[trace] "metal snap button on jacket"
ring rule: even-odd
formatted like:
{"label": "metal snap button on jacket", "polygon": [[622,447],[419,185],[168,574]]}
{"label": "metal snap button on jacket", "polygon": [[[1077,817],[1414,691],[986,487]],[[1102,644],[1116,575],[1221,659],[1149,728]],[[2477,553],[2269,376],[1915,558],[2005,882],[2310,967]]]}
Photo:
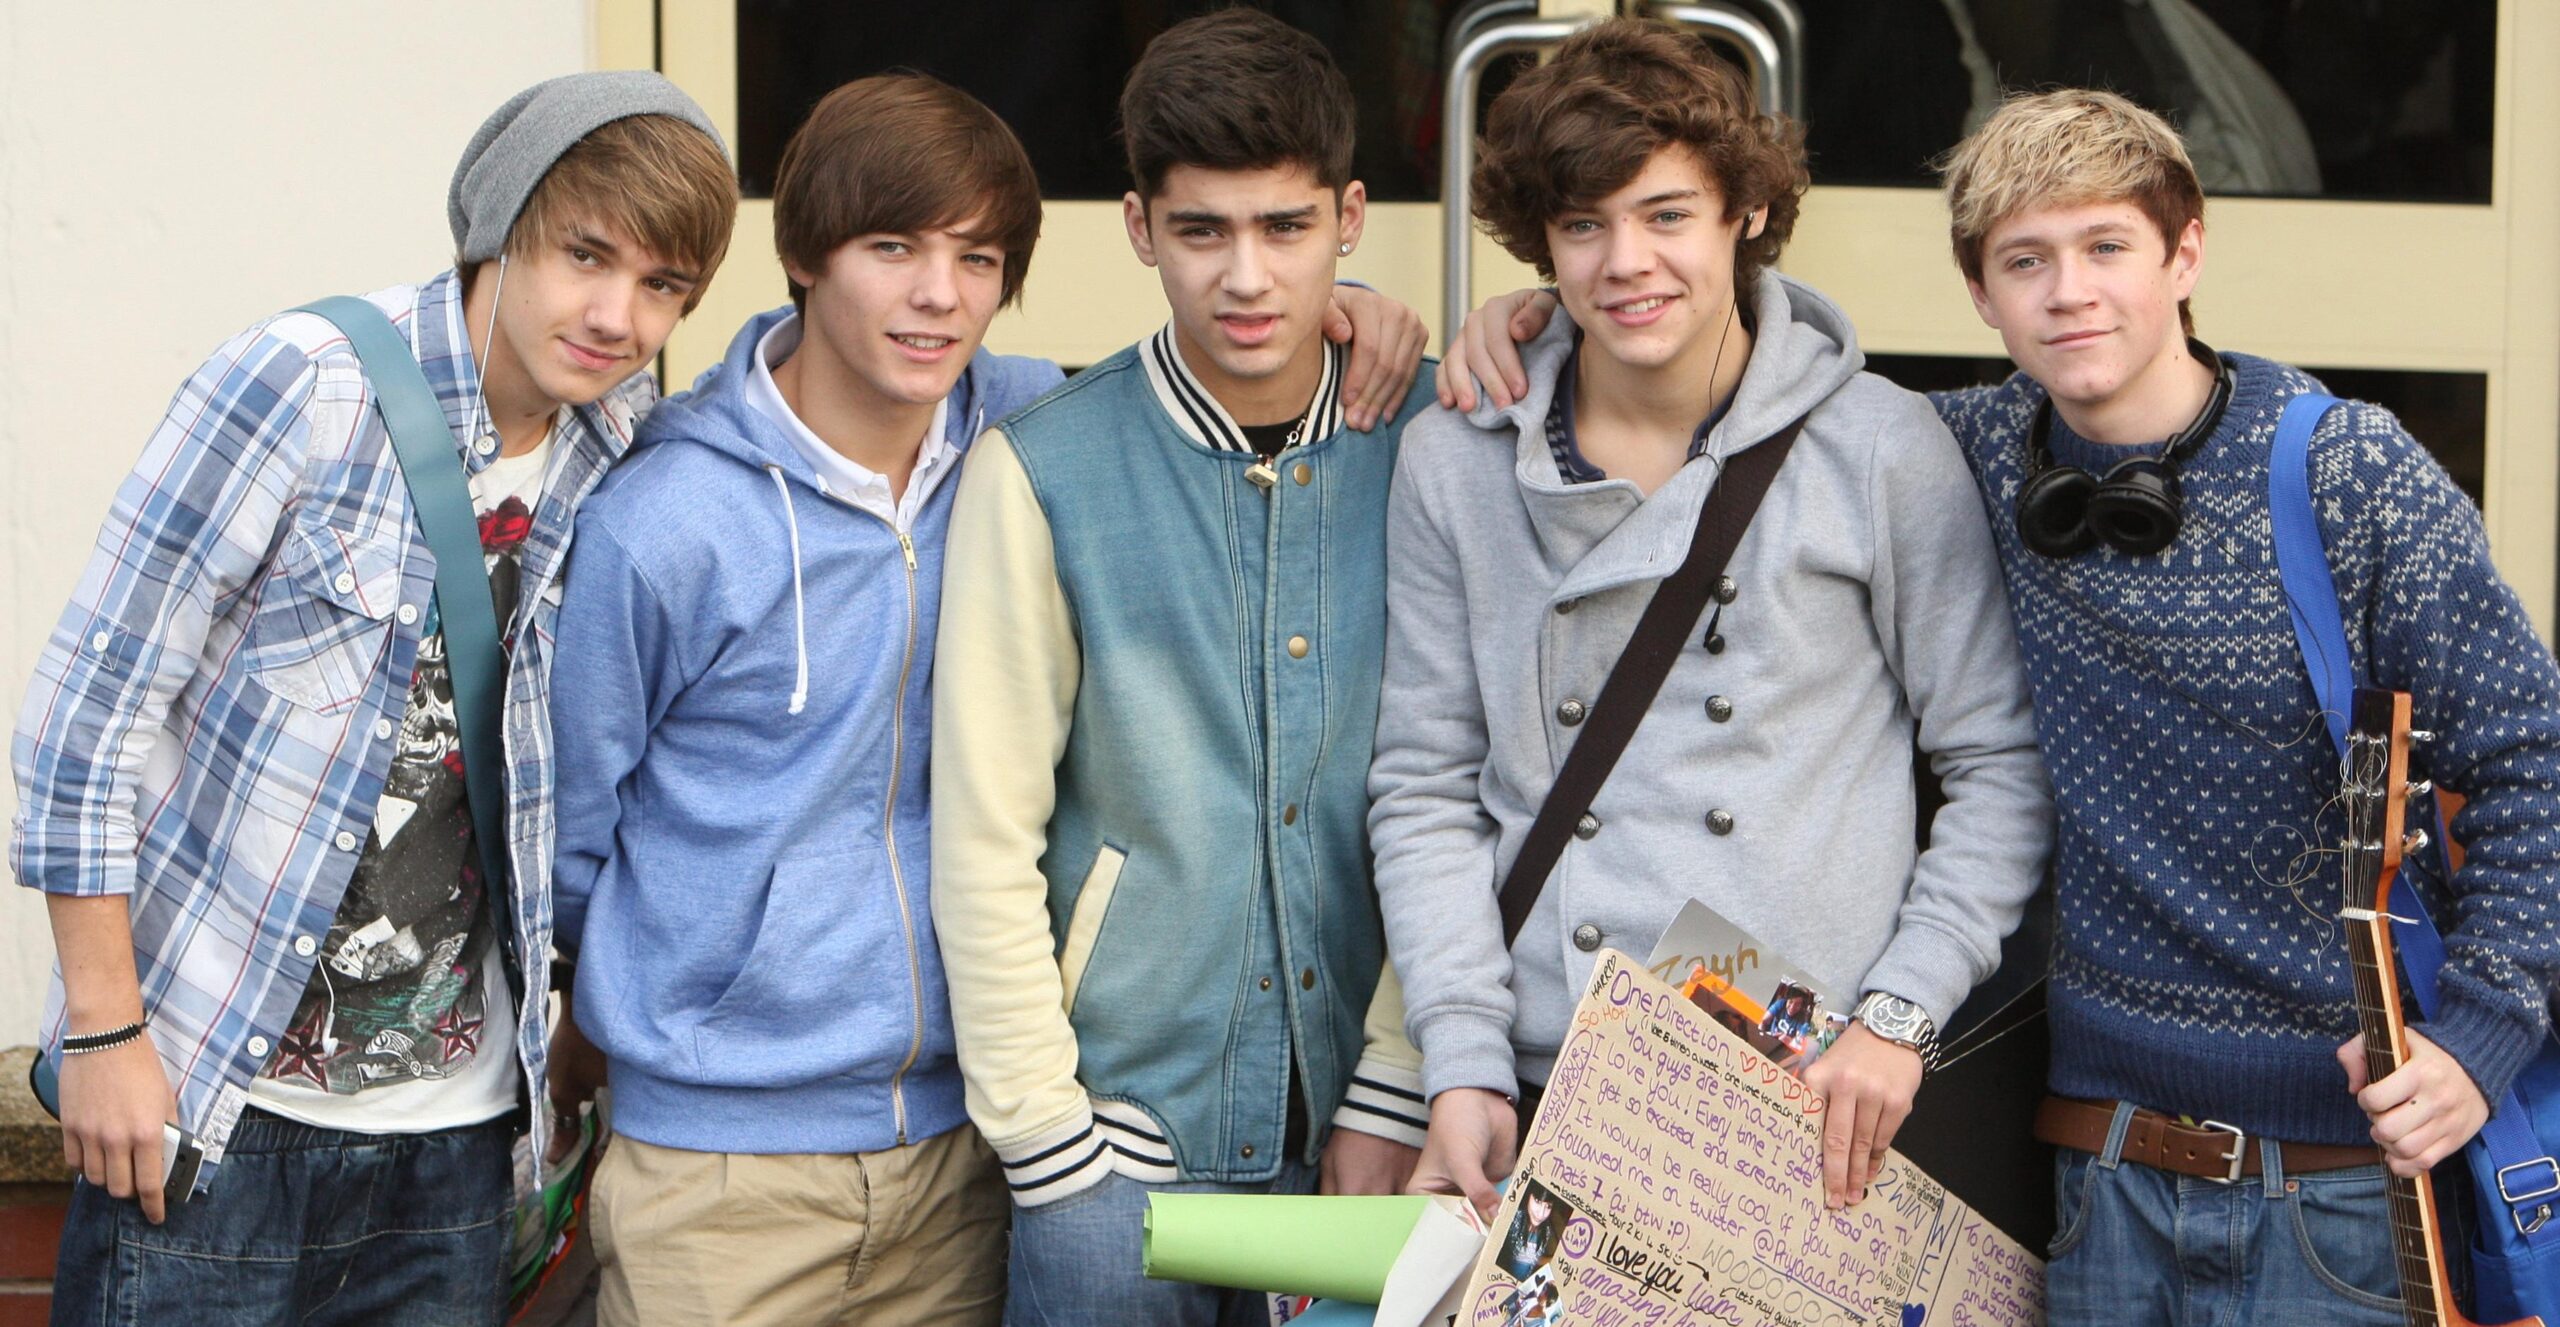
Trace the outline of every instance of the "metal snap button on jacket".
{"label": "metal snap button on jacket", "polygon": [[1712,655],[1720,655],[1724,650],[1726,646],[1725,638],[1718,634],[1711,633],[1703,640],[1704,648]]}
{"label": "metal snap button on jacket", "polygon": [[1735,827],[1735,819],[1731,813],[1722,809],[1710,810],[1706,817],[1706,824],[1711,833],[1720,836],[1729,835]]}
{"label": "metal snap button on jacket", "polygon": [[1583,702],[1569,698],[1560,704],[1556,712],[1558,721],[1565,726],[1576,726],[1587,716],[1587,708]]}
{"label": "metal snap button on jacket", "polygon": [[1603,935],[1597,925],[1585,923],[1575,928],[1571,938],[1575,946],[1585,952],[1595,951],[1599,946]]}
{"label": "metal snap button on jacket", "polygon": [[1301,659],[1305,658],[1309,651],[1309,644],[1306,638],[1300,635],[1290,637],[1286,647],[1291,657]]}
{"label": "metal snap button on jacket", "polygon": [[1730,575],[1720,575],[1713,588],[1712,594],[1717,603],[1730,605],[1738,597],[1738,586]]}
{"label": "metal snap button on jacket", "polygon": [[1602,827],[1602,821],[1595,814],[1585,813],[1578,821],[1573,832],[1578,839],[1587,841],[1595,837]]}
{"label": "metal snap button on jacket", "polygon": [[1574,611],[1579,602],[1578,597],[1561,601],[1555,605],[1555,612],[1559,614],[1568,614]]}
{"label": "metal snap button on jacket", "polygon": [[1726,697],[1717,695],[1709,697],[1705,703],[1706,712],[1712,721],[1722,723],[1730,720],[1734,711],[1733,703]]}

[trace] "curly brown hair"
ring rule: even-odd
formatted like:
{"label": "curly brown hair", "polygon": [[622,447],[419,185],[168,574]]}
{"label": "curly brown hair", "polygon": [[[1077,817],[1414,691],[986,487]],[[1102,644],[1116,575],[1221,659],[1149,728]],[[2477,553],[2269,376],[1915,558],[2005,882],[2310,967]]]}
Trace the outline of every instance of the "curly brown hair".
{"label": "curly brown hair", "polygon": [[1659,21],[1617,17],[1588,27],[1563,43],[1547,63],[1521,76],[1496,98],[1487,116],[1472,182],[1473,213],[1480,223],[1513,257],[1533,265],[1544,280],[1555,279],[1545,226],[1566,212],[1589,206],[1634,179],[1658,149],[1689,148],[1722,195],[1728,223],[1764,206],[1769,214],[1759,235],[1737,240],[1735,288],[1747,292],[1762,267],[1775,261],[1790,236],[1809,180],[1800,126],[1785,117],[1760,113],[1742,76],[1695,37]]}

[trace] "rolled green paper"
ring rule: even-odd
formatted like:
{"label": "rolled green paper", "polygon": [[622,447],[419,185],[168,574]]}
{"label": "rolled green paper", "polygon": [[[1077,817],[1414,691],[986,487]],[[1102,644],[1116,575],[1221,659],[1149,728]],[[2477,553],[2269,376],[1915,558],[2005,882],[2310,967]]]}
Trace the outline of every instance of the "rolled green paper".
{"label": "rolled green paper", "polygon": [[1430,1199],[1419,1195],[1366,1196],[1152,1193],[1144,1219],[1144,1273],[1147,1277],[1375,1305],[1381,1298],[1391,1270]]}

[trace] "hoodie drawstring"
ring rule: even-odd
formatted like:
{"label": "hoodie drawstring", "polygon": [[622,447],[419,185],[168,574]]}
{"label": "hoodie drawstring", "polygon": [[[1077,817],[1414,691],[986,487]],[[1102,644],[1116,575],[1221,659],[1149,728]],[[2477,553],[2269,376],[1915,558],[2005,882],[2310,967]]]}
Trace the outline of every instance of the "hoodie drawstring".
{"label": "hoodie drawstring", "polygon": [[805,633],[805,605],[802,580],[801,553],[796,521],[796,509],[782,470],[778,465],[769,464],[765,467],[775,485],[785,508],[792,562],[792,584],[794,596],[796,665],[795,687],[790,697],[787,712],[796,716],[803,712],[808,692],[808,658]]}

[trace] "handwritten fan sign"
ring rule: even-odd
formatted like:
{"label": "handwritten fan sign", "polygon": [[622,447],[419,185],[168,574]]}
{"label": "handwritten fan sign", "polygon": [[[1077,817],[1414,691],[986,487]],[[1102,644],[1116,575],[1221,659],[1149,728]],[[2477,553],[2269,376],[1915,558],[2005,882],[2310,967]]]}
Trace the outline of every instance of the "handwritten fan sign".
{"label": "handwritten fan sign", "polygon": [[1604,950],[1555,1067],[1513,1180],[1459,1304],[1458,1323],[1479,1327],[1719,1323],[1739,1327],[2032,1327],[2044,1319],[2042,1263],[1895,1152],[1860,1204],[1833,1213],[1821,1201],[1821,1098],[1626,955]]}

